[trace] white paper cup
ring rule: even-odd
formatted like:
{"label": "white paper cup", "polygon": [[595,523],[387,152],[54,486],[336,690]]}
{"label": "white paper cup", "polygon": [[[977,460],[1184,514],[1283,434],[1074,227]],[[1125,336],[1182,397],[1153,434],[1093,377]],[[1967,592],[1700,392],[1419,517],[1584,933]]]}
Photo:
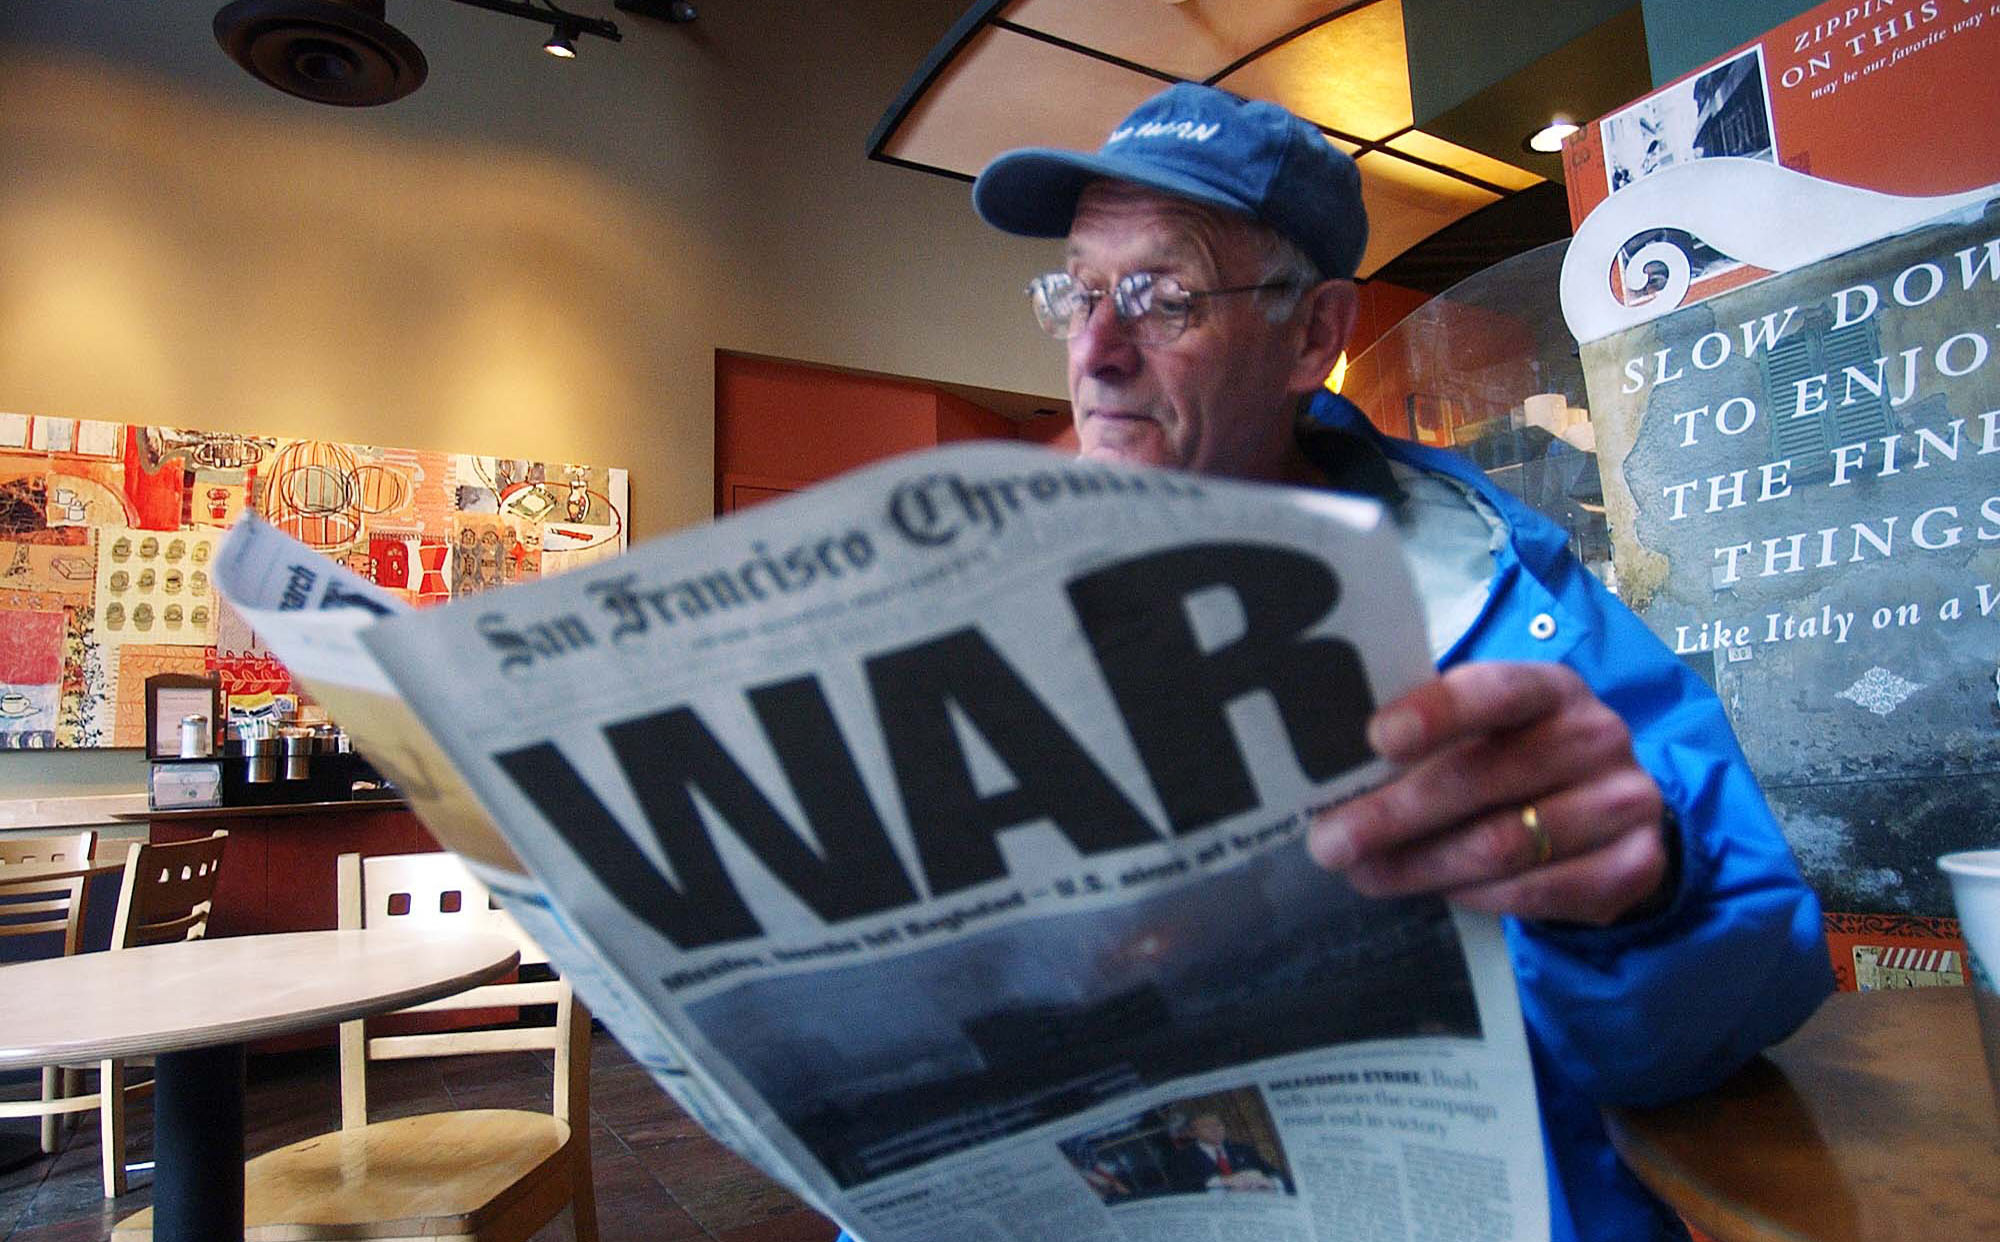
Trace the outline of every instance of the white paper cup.
{"label": "white paper cup", "polygon": [[1969,966],[1984,1052],[1996,1097],[2000,1101],[2000,848],[1956,853],[1939,858],[1938,864],[1950,881],[1962,933],[1969,950]]}

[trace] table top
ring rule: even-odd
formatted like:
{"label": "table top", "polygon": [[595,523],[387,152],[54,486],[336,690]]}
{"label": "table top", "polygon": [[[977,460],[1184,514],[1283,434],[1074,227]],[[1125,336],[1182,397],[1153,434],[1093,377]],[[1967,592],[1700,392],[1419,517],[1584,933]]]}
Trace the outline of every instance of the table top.
{"label": "table top", "polygon": [[121,871],[126,861],[122,851],[117,858],[103,857],[84,861],[0,863],[0,886],[72,879],[82,876],[93,876]]}
{"label": "table top", "polygon": [[300,803],[236,804],[211,807],[164,808],[113,813],[105,817],[112,821],[131,822],[230,819],[262,819],[410,809],[408,801],[398,794],[382,796],[366,796],[326,801]]}
{"label": "table top", "polygon": [[1899,1242],[2000,1237],[2000,1114],[1982,1055],[1970,988],[1935,988],[1835,995],[1794,1035],[1712,1092],[1654,1110],[1613,1110],[1608,1116],[1615,1145],[1643,1182],[1718,1242]]}
{"label": "table top", "polygon": [[431,1000],[489,981],[518,964],[517,945],[504,935],[372,930],[303,932],[187,941],[114,952],[100,951],[0,967],[0,1069],[175,1051],[239,1042],[330,1024]]}

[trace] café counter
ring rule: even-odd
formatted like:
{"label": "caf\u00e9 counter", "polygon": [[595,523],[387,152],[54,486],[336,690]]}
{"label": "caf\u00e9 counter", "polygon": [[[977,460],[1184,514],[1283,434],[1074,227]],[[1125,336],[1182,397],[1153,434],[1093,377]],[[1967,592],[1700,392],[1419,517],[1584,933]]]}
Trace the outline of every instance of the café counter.
{"label": "caf\u00e9 counter", "polygon": [[359,799],[327,802],[144,811],[117,815],[118,820],[148,823],[150,842],[175,842],[205,837],[222,828],[230,833],[208,934],[224,936],[330,929],[336,926],[335,859],[344,852],[368,855],[432,852],[441,846],[402,800]]}

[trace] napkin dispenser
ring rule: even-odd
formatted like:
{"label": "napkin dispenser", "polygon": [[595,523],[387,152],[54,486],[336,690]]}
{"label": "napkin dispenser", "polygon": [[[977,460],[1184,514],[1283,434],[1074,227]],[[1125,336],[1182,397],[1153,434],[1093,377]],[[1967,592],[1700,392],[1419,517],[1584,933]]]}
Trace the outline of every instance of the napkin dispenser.
{"label": "napkin dispenser", "polygon": [[148,767],[148,807],[154,810],[209,808],[224,805],[223,760],[210,757],[195,759],[165,759],[152,761]]}

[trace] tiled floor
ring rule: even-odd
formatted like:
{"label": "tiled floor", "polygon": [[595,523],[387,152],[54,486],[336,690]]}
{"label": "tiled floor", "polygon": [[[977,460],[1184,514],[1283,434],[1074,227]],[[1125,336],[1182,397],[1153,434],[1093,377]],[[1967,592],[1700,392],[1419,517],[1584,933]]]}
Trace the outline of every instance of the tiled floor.
{"label": "tiled floor", "polygon": [[[825,1242],[837,1232],[832,1224],[707,1136],[601,1030],[593,1039],[592,1136],[597,1205],[602,1242]],[[114,1202],[101,1198],[95,1122],[87,1119],[56,1156],[0,1175],[0,1240],[7,1242],[103,1242],[116,1220],[150,1202],[147,1174],[134,1174],[134,1190]],[[371,1116],[376,1119],[454,1107],[547,1107],[550,1073],[530,1053],[472,1059],[378,1063],[370,1070]],[[245,1149],[253,1155],[337,1126],[338,1098],[332,1051],[251,1058]],[[150,1157],[150,1108],[142,1100],[132,1109],[130,1160]],[[571,1237],[565,1213],[536,1236],[535,1242],[557,1242]],[[4,1122],[9,1133],[33,1134],[34,1121]],[[9,1097],[24,1094],[25,1085],[7,1090]]]}

